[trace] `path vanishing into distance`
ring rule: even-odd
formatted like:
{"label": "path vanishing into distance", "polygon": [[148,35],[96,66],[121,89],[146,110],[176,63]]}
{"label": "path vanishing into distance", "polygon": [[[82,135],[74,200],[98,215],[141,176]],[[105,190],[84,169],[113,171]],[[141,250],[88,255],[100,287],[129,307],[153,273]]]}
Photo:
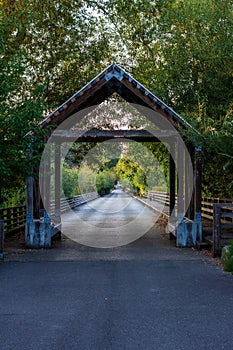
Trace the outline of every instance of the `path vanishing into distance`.
{"label": "path vanishing into distance", "polygon": [[[26,250],[13,239],[6,242],[5,261],[0,264],[0,349],[49,350],[164,350],[194,350],[233,349],[233,276],[223,272],[220,265],[214,264],[210,255],[189,248],[176,248],[174,241],[169,241],[167,236],[154,224],[157,214],[123,193],[113,193],[105,198],[101,198],[81,206],[75,211],[62,216],[63,223],[67,230],[69,237],[63,235],[61,241],[55,241],[51,249],[33,250]],[[126,245],[109,248],[89,247],[77,242],[86,238],[90,244],[103,245],[120,244],[125,240],[132,240],[138,228],[145,229],[148,222],[148,229],[142,237]]]}
{"label": "path vanishing into distance", "polygon": [[[106,196],[98,198],[83,205],[77,207],[76,209],[62,215],[62,222],[63,232],[70,238],[79,243],[98,248],[107,248],[125,245],[139,238],[150,229],[158,218],[160,214],[153,211],[132,197],[121,189],[112,190],[112,193]],[[162,209],[163,205],[157,204]]]}

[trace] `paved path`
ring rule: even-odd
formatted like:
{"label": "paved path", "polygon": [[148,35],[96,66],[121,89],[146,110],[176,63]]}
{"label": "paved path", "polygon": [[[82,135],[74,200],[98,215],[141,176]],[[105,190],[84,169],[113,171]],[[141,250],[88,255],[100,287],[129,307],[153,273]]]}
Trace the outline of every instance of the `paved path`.
{"label": "paved path", "polygon": [[70,238],[79,243],[98,248],[107,248],[119,246],[129,243],[140,237],[150,229],[160,214],[153,211],[138,201],[134,199],[128,194],[119,189],[117,189],[107,196],[98,198],[78,207],[74,210],[62,215],[62,222],[63,232]]}
{"label": "paved path", "polygon": [[83,246],[63,236],[61,243],[56,241],[52,249],[35,251],[9,248],[5,263],[0,263],[0,349],[49,350],[111,350],[194,350],[233,349],[233,276],[222,272],[221,267],[212,263],[212,259],[207,255],[191,249],[180,249],[154,226],[143,237],[125,246],[106,249],[100,249]]}

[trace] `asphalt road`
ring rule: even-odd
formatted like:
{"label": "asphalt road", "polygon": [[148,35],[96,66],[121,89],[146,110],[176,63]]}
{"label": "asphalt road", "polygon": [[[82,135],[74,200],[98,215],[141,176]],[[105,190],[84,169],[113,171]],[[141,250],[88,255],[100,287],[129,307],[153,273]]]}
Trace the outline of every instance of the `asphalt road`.
{"label": "asphalt road", "polygon": [[142,238],[125,246],[105,249],[86,247],[65,237],[60,242],[56,242],[53,249],[35,251],[22,249],[14,253],[10,250],[6,256],[6,261],[0,264],[0,349],[23,350],[111,350],[194,350],[233,349],[233,276],[224,273],[218,265],[214,265],[209,257],[202,253],[189,249],[178,249],[154,226]]}

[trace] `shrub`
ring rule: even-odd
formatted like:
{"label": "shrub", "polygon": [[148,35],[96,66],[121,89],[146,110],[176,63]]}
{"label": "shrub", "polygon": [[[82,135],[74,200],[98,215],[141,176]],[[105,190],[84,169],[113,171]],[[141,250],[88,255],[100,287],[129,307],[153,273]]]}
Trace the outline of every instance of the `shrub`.
{"label": "shrub", "polygon": [[233,274],[233,240],[231,240],[224,258],[223,260],[224,264],[224,271],[229,272]]}

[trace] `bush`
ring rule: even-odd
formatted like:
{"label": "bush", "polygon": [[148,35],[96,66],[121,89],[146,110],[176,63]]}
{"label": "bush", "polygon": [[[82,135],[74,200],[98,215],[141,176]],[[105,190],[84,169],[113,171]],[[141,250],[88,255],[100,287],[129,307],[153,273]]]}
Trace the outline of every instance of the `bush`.
{"label": "bush", "polygon": [[110,170],[105,170],[103,171],[98,173],[96,179],[96,184],[97,192],[102,196],[107,194],[110,193],[111,189],[113,189],[116,181],[116,177],[114,172]]}
{"label": "bush", "polygon": [[233,274],[233,239],[232,241],[231,239],[230,244],[227,248],[223,257],[224,269],[224,271],[229,272]]}

